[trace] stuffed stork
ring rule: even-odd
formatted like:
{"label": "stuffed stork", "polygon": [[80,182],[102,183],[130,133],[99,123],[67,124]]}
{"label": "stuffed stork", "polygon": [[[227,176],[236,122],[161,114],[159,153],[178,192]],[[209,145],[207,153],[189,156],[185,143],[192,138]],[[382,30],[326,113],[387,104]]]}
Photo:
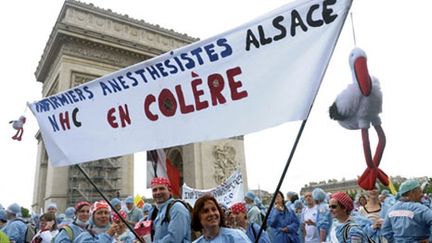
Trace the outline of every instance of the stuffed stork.
{"label": "stuffed stork", "polygon": [[12,138],[12,139],[16,140],[21,141],[24,130],[23,126],[26,121],[26,117],[24,116],[20,116],[18,120],[13,120],[8,123],[11,123],[13,128],[18,131],[16,133]]}
{"label": "stuffed stork", "polygon": [[[377,177],[386,187],[389,183],[388,176],[382,170],[378,168],[380,163],[385,146],[386,140],[384,132],[381,126],[381,120],[378,114],[382,112],[382,95],[378,79],[368,74],[367,61],[366,53],[360,48],[354,48],[351,53],[349,58],[349,62],[352,72],[353,83],[351,84],[337,96],[336,100],[329,109],[330,118],[338,121],[340,125],[347,129],[354,130],[361,129],[364,154],[368,168],[364,172],[358,180],[360,187],[366,190],[373,190]],[[374,127],[378,136],[378,143],[373,159],[371,152],[368,130],[371,124]]]}

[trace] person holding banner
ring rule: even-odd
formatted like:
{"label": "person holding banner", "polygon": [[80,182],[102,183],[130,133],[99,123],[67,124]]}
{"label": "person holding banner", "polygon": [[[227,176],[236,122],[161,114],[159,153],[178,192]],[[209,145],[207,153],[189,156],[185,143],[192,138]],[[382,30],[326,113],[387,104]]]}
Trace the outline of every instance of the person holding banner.
{"label": "person holding banner", "polygon": [[[191,219],[189,210],[181,203],[176,203],[172,197],[172,188],[169,179],[161,177],[156,177],[151,180],[152,195],[157,208],[153,208],[158,210],[153,222],[153,228],[154,232],[153,243],[172,242],[191,242],[191,230],[190,225]],[[170,212],[167,212],[168,208]]]}
{"label": "person holding banner", "polygon": [[193,242],[195,243],[251,243],[247,235],[238,229],[226,228],[224,221],[223,212],[220,206],[215,197],[209,194],[206,194],[198,198],[196,202],[195,201],[192,217],[192,221],[191,225],[193,230],[202,232],[202,236]]}
{"label": "person holding banner", "polygon": [[[257,224],[253,223],[249,224],[248,222],[247,215],[247,211],[246,204],[243,202],[239,202],[234,204],[233,204],[230,209],[233,215],[234,223],[233,227],[235,227],[241,230],[246,233],[246,234],[252,242],[256,242],[256,238],[260,230],[261,226]],[[261,243],[269,243],[271,242],[267,232],[263,231],[258,242]]]}

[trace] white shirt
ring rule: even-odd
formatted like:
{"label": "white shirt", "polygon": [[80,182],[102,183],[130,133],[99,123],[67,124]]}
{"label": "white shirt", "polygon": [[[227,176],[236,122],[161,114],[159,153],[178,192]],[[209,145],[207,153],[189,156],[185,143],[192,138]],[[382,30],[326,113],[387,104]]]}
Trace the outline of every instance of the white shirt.
{"label": "white shirt", "polygon": [[[317,227],[314,225],[309,225],[305,223],[305,243],[319,243],[320,241],[319,233]],[[317,215],[317,205],[315,205],[311,208],[307,207],[304,208],[303,213],[302,211],[304,221],[312,220],[315,224],[316,223]]]}
{"label": "white shirt", "polygon": [[39,237],[42,239],[41,243],[51,243],[52,238],[57,235],[58,232],[60,231],[56,230],[51,231],[47,230],[42,232],[41,231],[37,231],[39,232],[33,237],[32,241]]}

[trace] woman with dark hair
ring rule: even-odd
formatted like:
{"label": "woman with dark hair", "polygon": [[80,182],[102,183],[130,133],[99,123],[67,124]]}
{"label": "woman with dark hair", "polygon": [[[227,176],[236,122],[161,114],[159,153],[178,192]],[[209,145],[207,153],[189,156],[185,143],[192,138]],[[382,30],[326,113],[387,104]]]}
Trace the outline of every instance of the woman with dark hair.
{"label": "woman with dark hair", "polygon": [[299,224],[299,220],[295,214],[295,212],[289,207],[285,207],[284,196],[282,192],[278,191],[277,195],[276,195],[274,208],[271,211],[268,221],[268,226],[272,227],[273,234],[272,238],[273,242],[280,242],[299,243],[300,241],[298,234]]}
{"label": "woman with dark hair", "polygon": [[39,230],[40,229],[33,238],[31,242],[34,243],[50,243],[53,237],[57,235],[58,231],[56,222],[56,218],[54,214],[52,213],[46,213],[40,216],[39,226]]}
{"label": "woman with dark hair", "polygon": [[353,200],[345,193],[341,192],[337,192],[332,194],[329,202],[329,206],[332,216],[337,219],[339,223],[336,227],[336,236],[339,242],[353,243],[357,243],[368,242],[368,238],[360,226],[356,224],[350,216],[351,213],[354,208]]}
{"label": "woman with dark hair", "polygon": [[232,229],[224,227],[224,217],[223,212],[216,199],[211,195],[206,194],[199,198],[195,203],[193,211],[191,225],[193,230],[202,232],[202,236],[193,242],[197,243],[206,242],[219,243],[217,242],[226,243],[242,243],[244,242],[249,243],[250,241],[245,233],[237,229]]}

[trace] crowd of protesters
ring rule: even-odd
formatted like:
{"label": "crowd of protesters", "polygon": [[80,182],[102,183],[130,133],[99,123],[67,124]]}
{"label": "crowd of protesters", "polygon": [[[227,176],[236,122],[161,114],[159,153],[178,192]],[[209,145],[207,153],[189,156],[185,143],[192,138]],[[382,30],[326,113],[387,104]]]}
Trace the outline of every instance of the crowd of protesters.
{"label": "crowd of protesters", "polygon": [[19,243],[30,242],[38,243],[59,242],[213,242],[259,242],[263,243],[274,242],[316,243],[327,242],[422,242],[432,242],[432,217],[431,200],[423,191],[417,180],[408,180],[400,185],[398,193],[394,196],[387,191],[376,188],[352,198],[345,192],[328,193],[319,188],[300,194],[288,192],[286,201],[282,192],[277,193],[271,210],[265,207],[257,196],[251,190],[245,194],[244,201],[237,202],[228,207],[218,202],[216,198],[208,194],[199,198],[193,206],[172,197],[170,180],[164,178],[154,178],[151,183],[154,204],[145,203],[141,208],[135,206],[133,198],[129,196],[123,200],[114,197],[109,203],[117,210],[112,210],[107,202],[102,200],[94,202],[79,201],[74,207],[69,207],[61,215],[57,210],[57,205],[53,203],[49,204],[45,213],[41,215],[34,215],[27,221],[21,218],[21,207],[15,203],[5,208],[0,204],[0,243],[13,242]]}

